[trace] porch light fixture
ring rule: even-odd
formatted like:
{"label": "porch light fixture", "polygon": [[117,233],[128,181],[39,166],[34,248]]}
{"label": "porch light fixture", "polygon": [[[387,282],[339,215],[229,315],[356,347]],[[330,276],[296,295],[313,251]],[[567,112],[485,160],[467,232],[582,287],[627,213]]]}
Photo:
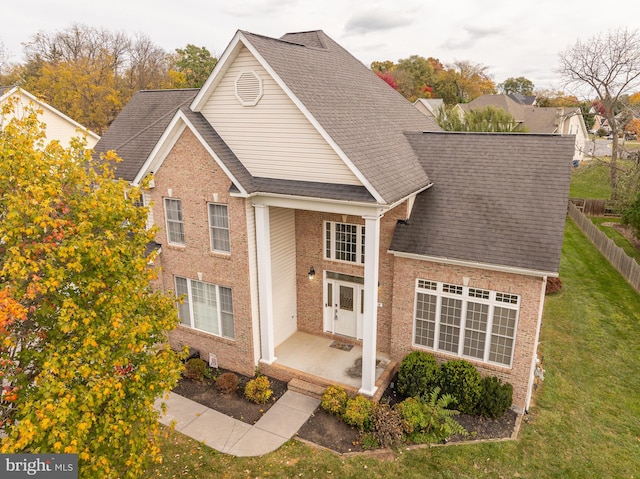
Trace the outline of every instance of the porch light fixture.
{"label": "porch light fixture", "polygon": [[309,273],[308,271],[308,276],[309,280],[313,280],[315,276],[315,270],[313,266],[310,266]]}

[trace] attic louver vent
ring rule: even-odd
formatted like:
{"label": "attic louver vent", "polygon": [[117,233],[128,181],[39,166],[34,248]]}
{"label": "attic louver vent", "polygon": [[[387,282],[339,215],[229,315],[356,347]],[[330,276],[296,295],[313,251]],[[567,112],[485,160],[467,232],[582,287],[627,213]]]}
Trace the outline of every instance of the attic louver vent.
{"label": "attic louver vent", "polygon": [[254,106],[258,103],[263,93],[261,78],[253,71],[241,73],[236,80],[235,91],[236,96],[243,106]]}

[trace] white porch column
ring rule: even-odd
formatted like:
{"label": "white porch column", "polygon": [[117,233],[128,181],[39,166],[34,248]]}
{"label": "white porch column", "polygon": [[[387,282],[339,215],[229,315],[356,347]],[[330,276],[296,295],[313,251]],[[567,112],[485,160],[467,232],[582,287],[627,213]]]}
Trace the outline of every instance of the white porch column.
{"label": "white porch column", "polygon": [[359,392],[364,395],[373,396],[377,389],[375,385],[376,376],[376,351],[378,295],[379,253],[380,229],[380,217],[365,217],[365,253],[364,276],[364,302],[362,375],[362,383]]}
{"label": "white porch column", "polygon": [[260,361],[271,365],[275,360],[273,302],[271,260],[270,227],[269,207],[264,205],[254,204],[255,211],[257,254],[258,280],[260,323],[261,345],[261,357]]}

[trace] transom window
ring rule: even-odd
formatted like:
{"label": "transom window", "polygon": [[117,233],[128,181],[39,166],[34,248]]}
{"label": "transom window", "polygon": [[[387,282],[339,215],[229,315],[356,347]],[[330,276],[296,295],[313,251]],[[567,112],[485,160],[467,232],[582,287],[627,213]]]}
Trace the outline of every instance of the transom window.
{"label": "transom window", "polygon": [[230,288],[176,276],[175,280],[176,286],[176,293],[178,297],[184,296],[183,303],[178,305],[178,315],[183,325],[209,333],[231,339],[235,339],[232,293]]}
{"label": "transom window", "polygon": [[228,210],[227,205],[217,204],[213,204],[209,203],[208,208],[210,230],[211,250],[226,253],[230,252],[230,240],[229,231]]}
{"label": "transom window", "polygon": [[172,198],[166,198],[164,199],[167,230],[168,239],[169,243],[184,245],[185,241],[183,219],[181,204],[181,200]]}
{"label": "transom window", "polygon": [[365,227],[361,225],[325,221],[325,257],[326,259],[356,263],[364,263],[365,235]]}
{"label": "transom window", "polygon": [[502,365],[512,366],[517,320],[521,298],[517,295],[451,284],[418,279],[416,285],[414,333],[414,345],[459,356]]}

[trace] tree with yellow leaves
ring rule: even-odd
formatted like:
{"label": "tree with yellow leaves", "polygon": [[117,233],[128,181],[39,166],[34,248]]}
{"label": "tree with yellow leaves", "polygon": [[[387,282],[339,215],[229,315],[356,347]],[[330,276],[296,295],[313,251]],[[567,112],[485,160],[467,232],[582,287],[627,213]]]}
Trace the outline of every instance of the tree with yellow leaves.
{"label": "tree with yellow leaves", "polygon": [[146,248],[154,233],[145,229],[147,210],[134,204],[141,191],[113,178],[113,156],[95,162],[79,140],[66,150],[56,142],[45,144],[43,126],[34,112],[7,122],[5,110],[0,118],[0,375],[3,381],[0,402],[1,453],[78,453],[81,478],[142,477],[146,460],[160,458],[155,442],[158,426],[154,400],[173,387],[179,378],[180,358],[166,345],[166,332],[176,326],[178,320],[173,300],[152,289],[150,282],[155,275]]}

